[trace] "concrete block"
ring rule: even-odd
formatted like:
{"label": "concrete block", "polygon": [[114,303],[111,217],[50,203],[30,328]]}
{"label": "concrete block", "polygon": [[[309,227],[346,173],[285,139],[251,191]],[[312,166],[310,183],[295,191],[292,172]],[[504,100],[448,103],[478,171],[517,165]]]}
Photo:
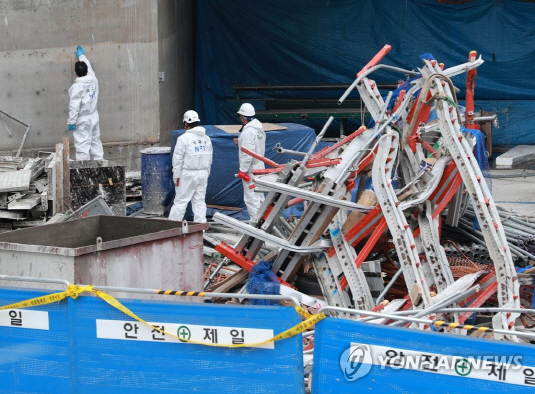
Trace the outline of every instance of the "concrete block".
{"label": "concrete block", "polygon": [[535,146],[529,145],[520,145],[499,156],[496,160],[496,166],[513,166],[520,163],[535,160]]}

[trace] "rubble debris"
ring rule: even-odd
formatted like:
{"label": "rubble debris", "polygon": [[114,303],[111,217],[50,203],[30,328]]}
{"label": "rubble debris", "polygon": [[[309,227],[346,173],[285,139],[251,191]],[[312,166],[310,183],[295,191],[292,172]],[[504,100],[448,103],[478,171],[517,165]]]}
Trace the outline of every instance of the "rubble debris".
{"label": "rubble debris", "polygon": [[142,196],[141,179],[141,171],[131,171],[125,173],[125,178],[126,200],[140,200]]}
{"label": "rubble debris", "polygon": [[[72,210],[76,210],[85,204],[100,196],[101,196],[116,216],[126,216],[126,211],[125,171],[123,166],[114,166],[105,161],[100,162],[96,161],[78,162],[74,161],[71,165],[70,172],[71,204]],[[91,162],[91,166],[87,165]]]}
{"label": "rubble debris", "polygon": [[[31,128],[31,124],[28,124],[22,121],[11,114],[8,113],[0,109],[0,113],[4,115],[18,123],[26,127],[26,129],[21,139],[21,142],[15,155],[15,158],[19,158],[21,155],[24,144]],[[6,123],[6,128],[11,138],[13,136]]]}
{"label": "rubble debris", "polygon": [[[312,263],[306,270],[315,273],[326,302],[332,306],[390,313],[411,313],[415,316],[464,323],[473,313],[442,313],[438,311],[448,306],[475,307],[491,302],[503,309],[491,317],[494,328],[514,332],[520,309],[531,295],[525,281],[521,290],[514,262],[526,264],[535,258],[532,254],[532,224],[507,222],[496,207],[473,149],[476,144],[478,132],[474,119],[465,116],[458,103],[452,77],[467,71],[473,82],[468,87],[473,90],[474,70],[484,62],[471,52],[468,63],[445,68],[429,55],[422,57],[422,66],[416,71],[378,64],[391,48],[387,45],[357,74],[357,78],[338,102],[342,103],[352,90],[356,89],[375,123],[372,129],[361,128],[329,148],[312,153],[333,119],[331,117],[311,148],[301,159],[282,164],[264,160],[271,168],[254,171],[253,185],[267,193],[264,203],[248,225],[215,213],[214,220],[242,234],[233,246],[222,240],[214,249],[247,271],[266,258],[259,253],[268,242],[275,246],[270,263],[284,289],[291,288],[303,271],[304,262]],[[380,68],[405,74],[408,78],[384,99],[369,75]],[[282,216],[283,210],[297,199],[308,201],[303,215],[291,223]],[[370,177],[374,191],[363,191],[363,182]],[[351,192],[359,184],[357,203],[351,202]],[[400,324],[384,319],[367,319],[378,324]],[[431,329],[427,326],[412,324],[414,328]],[[437,120],[428,121],[432,110]],[[472,227],[476,218],[479,228]],[[518,340],[511,335],[507,339]]]}
{"label": "rubble debris", "polygon": [[68,153],[68,138],[65,138],[62,144],[56,144],[56,152],[38,152],[37,157],[22,157],[0,156],[0,233],[14,229],[55,223],[92,214],[95,204],[100,206],[100,214],[113,215],[114,213],[103,200],[111,203],[116,215],[125,215],[124,167],[108,167],[108,160],[80,162],[70,161]]}

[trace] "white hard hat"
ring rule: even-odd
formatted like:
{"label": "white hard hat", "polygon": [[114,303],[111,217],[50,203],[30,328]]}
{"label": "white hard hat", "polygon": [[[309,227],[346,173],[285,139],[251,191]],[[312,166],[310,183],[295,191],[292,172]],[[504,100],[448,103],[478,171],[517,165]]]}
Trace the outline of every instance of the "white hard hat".
{"label": "white hard hat", "polygon": [[188,123],[199,122],[199,117],[197,112],[193,110],[187,110],[189,111],[185,112],[183,119],[184,122]]}
{"label": "white hard hat", "polygon": [[250,117],[255,115],[255,110],[253,106],[249,103],[246,103],[242,104],[238,112],[237,113],[244,116]]}

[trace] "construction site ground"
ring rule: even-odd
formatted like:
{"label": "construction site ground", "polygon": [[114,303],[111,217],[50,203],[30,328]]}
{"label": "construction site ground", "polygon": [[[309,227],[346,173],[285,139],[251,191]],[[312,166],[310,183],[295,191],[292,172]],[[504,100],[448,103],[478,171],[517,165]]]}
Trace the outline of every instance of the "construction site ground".
{"label": "construction site ground", "polygon": [[509,211],[513,211],[522,216],[532,217],[531,221],[535,221],[535,200],[534,196],[535,184],[535,171],[528,169],[532,168],[534,163],[527,163],[517,168],[495,168],[491,169],[492,181],[492,193],[497,205]]}

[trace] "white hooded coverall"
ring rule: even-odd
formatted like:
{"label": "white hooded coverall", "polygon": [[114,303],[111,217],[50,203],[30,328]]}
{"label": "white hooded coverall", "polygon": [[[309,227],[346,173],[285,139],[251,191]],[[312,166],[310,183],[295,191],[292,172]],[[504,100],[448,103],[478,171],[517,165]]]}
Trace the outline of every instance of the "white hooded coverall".
{"label": "white hooded coverall", "polygon": [[206,134],[204,127],[198,126],[187,131],[177,139],[172,159],[173,173],[173,179],[179,179],[179,187],[175,186],[176,194],[174,202],[170,212],[169,219],[178,221],[182,221],[189,201],[191,200],[194,217],[195,222],[206,223],[206,206],[205,199],[207,184],[212,162],[212,156],[213,152],[211,140]]}
{"label": "white hooded coverall", "polygon": [[97,109],[99,90],[98,81],[90,63],[85,55],[80,55],[79,60],[87,64],[88,70],[87,75],[82,77],[77,77],[69,90],[70,101],[69,106],[69,115],[68,124],[75,124],[76,128],[73,132],[74,141],[76,153],[76,160],[101,160],[103,157],[103,150],[102,143],[100,139],[99,116]]}
{"label": "white hooded coverall", "polygon": [[[238,139],[239,155],[239,170],[248,174],[252,179],[252,169],[264,169],[265,167],[263,162],[241,151],[242,146],[243,147],[262,156],[265,156],[265,147],[266,137],[261,123],[258,119],[254,119],[245,125]],[[261,193],[256,193],[248,187],[252,184],[242,180],[244,192],[244,200],[250,217],[253,218],[256,214],[261,205],[264,200],[264,195]]]}

